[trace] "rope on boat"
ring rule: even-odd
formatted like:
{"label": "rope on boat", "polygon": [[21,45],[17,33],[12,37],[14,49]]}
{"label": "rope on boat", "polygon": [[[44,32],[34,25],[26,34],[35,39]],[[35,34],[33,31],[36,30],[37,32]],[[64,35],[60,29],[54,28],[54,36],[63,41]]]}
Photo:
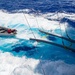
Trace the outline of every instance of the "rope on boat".
{"label": "rope on boat", "polygon": [[[60,21],[59,16],[57,11],[57,15],[59,22],[60,32],[61,36],[63,36],[62,33],[61,24],[60,26]],[[63,38],[61,38],[62,42],[62,43],[65,49],[65,44]]]}
{"label": "rope on boat", "polygon": [[[65,26],[65,22],[64,25],[66,35],[70,41],[71,40],[72,40],[74,39],[70,39],[72,38],[69,36]],[[60,1],[58,2],[60,9],[61,12],[62,10],[62,4],[60,7]],[[71,47],[72,46],[72,42],[71,41],[69,46]],[[68,20],[64,21],[67,22],[67,21]],[[62,14],[62,16],[63,16],[63,15]],[[63,43],[64,43],[64,42],[63,41]],[[75,41],[75,40],[74,40],[74,41]]]}
{"label": "rope on boat", "polygon": [[22,11],[26,20],[31,31],[34,37],[35,39],[36,37],[33,32],[27,19],[26,16],[23,11]]}
{"label": "rope on boat", "polygon": [[[60,22],[60,19],[59,22],[60,32],[61,36],[63,36],[62,33],[61,29],[62,31],[61,27]],[[62,39],[62,43],[65,49],[65,45],[64,40],[65,39],[61,38]],[[69,40],[70,43],[69,47],[73,46],[72,45],[72,42],[70,41]],[[68,39],[71,40],[68,34],[66,32],[66,34],[68,37]],[[58,19],[59,19],[58,12],[57,13]],[[64,30],[66,31],[66,29]]]}
{"label": "rope on boat", "polygon": [[[30,25],[26,17],[26,16],[23,11],[22,12],[27,23],[29,27],[29,28],[31,31],[34,37],[35,38],[37,37],[35,36],[33,31],[32,30]],[[20,7],[20,2],[18,2],[18,6]]]}

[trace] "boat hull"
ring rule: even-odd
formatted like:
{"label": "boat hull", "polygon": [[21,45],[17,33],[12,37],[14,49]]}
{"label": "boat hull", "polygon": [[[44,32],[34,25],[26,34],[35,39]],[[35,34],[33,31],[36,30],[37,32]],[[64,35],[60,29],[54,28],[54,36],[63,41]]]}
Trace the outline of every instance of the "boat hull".
{"label": "boat hull", "polygon": [[[17,30],[16,29],[13,33],[12,30],[15,30],[13,29],[2,27],[0,25],[0,37],[3,36],[1,37],[6,36],[15,36],[17,34]],[[8,30],[11,30],[11,33],[8,32]]]}
{"label": "boat hull", "polygon": [[17,34],[12,34],[4,33],[0,33],[0,37],[3,36],[15,36]]}

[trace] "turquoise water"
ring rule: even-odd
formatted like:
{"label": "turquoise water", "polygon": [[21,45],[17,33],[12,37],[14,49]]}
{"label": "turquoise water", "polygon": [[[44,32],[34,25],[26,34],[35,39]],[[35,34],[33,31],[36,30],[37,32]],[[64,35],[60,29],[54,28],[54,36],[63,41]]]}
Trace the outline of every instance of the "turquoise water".
{"label": "turquoise water", "polygon": [[[13,0],[1,0],[0,3],[0,25],[6,27],[14,29],[17,29],[17,35],[13,37],[0,37],[0,75],[6,74],[7,75],[43,75],[75,75],[75,70],[74,72],[75,66],[75,52],[70,51],[65,48],[61,48],[53,45],[42,42],[38,42],[30,40],[28,39],[31,38],[39,38],[53,42],[58,44],[63,45],[62,40],[64,41],[64,45],[69,47],[75,49],[75,43],[70,42],[66,41],[63,39],[49,35],[39,32],[39,29],[43,29],[49,32],[61,35],[67,38],[66,32],[66,30],[70,38],[75,40],[75,5],[75,1],[71,0],[56,0],[58,1],[52,0],[54,1],[48,0],[41,0],[43,1],[37,0],[38,1],[30,0],[31,1],[25,0],[20,0],[22,1],[17,0],[11,1]],[[42,71],[42,67],[45,72],[47,74],[44,74]],[[20,2],[20,7],[19,5]],[[60,28],[61,25],[61,30]],[[10,68],[10,73],[9,71]],[[58,13],[58,17],[57,15]],[[27,20],[25,19],[27,18]],[[60,23],[60,27],[59,25]],[[26,15],[26,18],[25,17]],[[24,57],[26,58],[23,58]]]}
{"label": "turquoise water", "polygon": [[[1,42],[2,42],[0,46],[0,49],[5,52],[10,52],[14,54],[16,57],[16,55],[19,56],[26,56],[28,58],[41,59],[46,60],[50,60],[54,61],[58,60],[62,60],[66,62],[71,64],[75,64],[75,60],[74,62],[75,58],[74,59],[75,55],[73,52],[72,52],[64,48],[56,47],[58,46],[52,46],[54,45],[38,42],[38,45],[37,43],[36,47],[32,44],[36,41],[27,40],[18,38],[16,36],[14,37],[0,37]],[[55,37],[47,35],[43,33],[43,34],[39,32],[37,28],[32,28],[32,30],[36,35],[36,33],[40,35],[42,38],[46,38],[50,41],[52,41],[59,44],[64,45],[62,43],[62,39],[60,38]],[[23,30],[26,29],[28,28],[22,24],[18,24],[20,25],[17,27],[18,30],[19,28],[23,29],[17,32],[23,33],[21,32],[23,32],[24,35],[24,31]],[[69,47],[71,43],[64,40],[63,40],[65,45]],[[15,26],[11,25],[10,28],[16,28]],[[56,34],[57,32],[60,33],[60,30],[56,31],[55,29]],[[73,49],[75,44],[74,43],[72,47]],[[15,44],[14,42],[17,40],[17,41]],[[65,35],[64,37],[66,37]]]}

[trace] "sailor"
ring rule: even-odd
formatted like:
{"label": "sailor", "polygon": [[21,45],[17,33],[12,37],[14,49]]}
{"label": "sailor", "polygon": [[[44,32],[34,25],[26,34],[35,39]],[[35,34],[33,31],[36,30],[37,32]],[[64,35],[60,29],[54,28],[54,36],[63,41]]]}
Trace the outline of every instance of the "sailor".
{"label": "sailor", "polygon": [[6,31],[10,34],[11,33],[16,34],[17,30],[13,29],[14,30],[9,29]]}
{"label": "sailor", "polygon": [[12,30],[10,29],[7,30],[8,33],[12,33]]}

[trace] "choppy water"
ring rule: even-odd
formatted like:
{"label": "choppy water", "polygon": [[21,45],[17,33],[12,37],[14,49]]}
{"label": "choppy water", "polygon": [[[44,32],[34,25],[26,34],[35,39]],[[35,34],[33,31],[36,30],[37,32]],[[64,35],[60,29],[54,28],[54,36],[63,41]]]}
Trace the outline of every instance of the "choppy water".
{"label": "choppy water", "polygon": [[[18,33],[15,37],[0,37],[0,51],[1,49],[0,56],[0,75],[37,75],[75,75],[75,70],[74,72],[75,66],[75,53],[68,50],[64,48],[62,48],[55,46],[49,44],[32,41],[29,40],[29,38],[34,38],[34,34],[36,38],[39,38],[47,40],[63,45],[62,43],[62,39],[44,34],[38,31],[39,29],[43,29],[56,34],[56,33],[61,35],[61,31],[63,36],[68,38],[65,32],[67,31],[69,37],[75,40],[75,12],[74,7],[75,1],[73,0],[52,0],[41,0],[43,1],[37,0],[17,0],[11,1],[13,0],[0,0],[0,25],[6,27],[17,29]],[[71,48],[74,48],[75,50],[75,43],[68,42],[64,40],[64,44],[69,47],[72,44]],[[61,25],[61,30],[60,28]],[[30,28],[31,26],[31,30]],[[33,35],[32,33],[33,31]]]}
{"label": "choppy water", "polygon": [[[18,0],[13,0],[15,1],[9,0],[4,1],[6,0],[0,0],[0,9],[3,9],[8,11],[9,12],[13,12],[15,10],[28,9],[32,10],[29,12],[37,12],[35,11],[39,12],[39,11],[43,13],[50,12],[60,11],[61,13],[61,8],[62,6],[62,10],[68,12],[75,13],[75,9],[74,11],[75,7],[75,0],[41,0],[43,1],[37,0],[20,0],[22,1]],[[69,8],[69,9],[68,10],[68,8]]]}

